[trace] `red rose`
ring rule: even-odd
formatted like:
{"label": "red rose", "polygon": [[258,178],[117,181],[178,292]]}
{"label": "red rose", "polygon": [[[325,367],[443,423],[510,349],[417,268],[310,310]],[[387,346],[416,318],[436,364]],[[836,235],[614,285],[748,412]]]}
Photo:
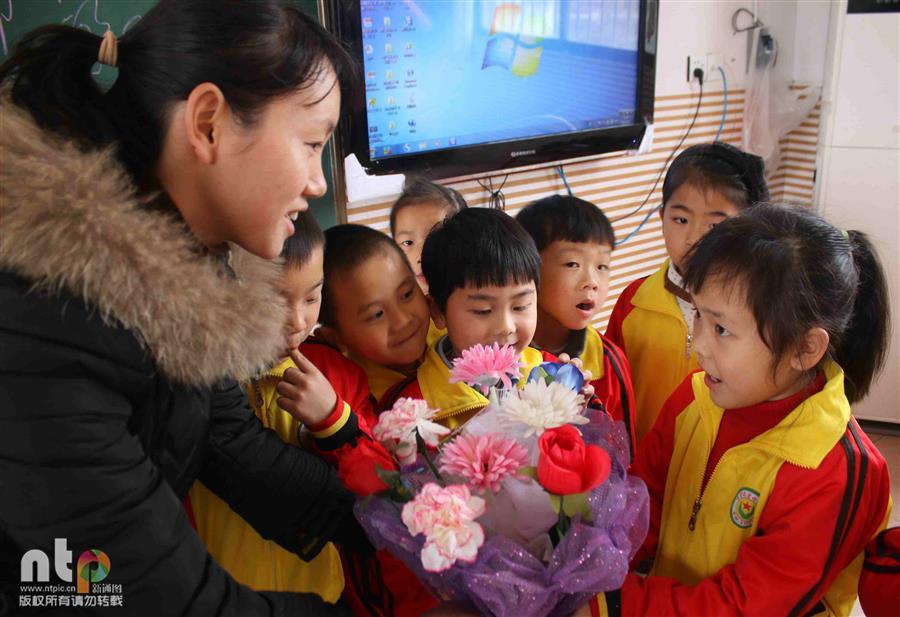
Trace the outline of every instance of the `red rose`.
{"label": "red rose", "polygon": [[386,471],[393,471],[398,469],[396,464],[386,449],[379,443],[361,437],[355,447],[350,448],[338,458],[338,475],[343,484],[356,495],[364,497],[387,489],[389,487],[376,475],[376,466]]}
{"label": "red rose", "polygon": [[600,485],[609,475],[611,462],[608,454],[599,446],[585,444],[579,431],[573,425],[566,425],[557,428],[546,430],[539,440],[540,454],[537,467],[538,482],[549,492],[558,495],[566,495],[584,493]]}

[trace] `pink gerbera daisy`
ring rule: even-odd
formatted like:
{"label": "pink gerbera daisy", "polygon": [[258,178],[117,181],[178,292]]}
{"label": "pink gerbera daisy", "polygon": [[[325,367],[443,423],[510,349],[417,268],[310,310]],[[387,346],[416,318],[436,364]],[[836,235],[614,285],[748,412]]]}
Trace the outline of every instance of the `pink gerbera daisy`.
{"label": "pink gerbera daisy", "polygon": [[500,347],[496,341],[491,347],[478,344],[463,351],[460,357],[453,360],[450,383],[463,382],[480,389],[483,394],[487,395],[490,388],[500,381],[505,389],[513,385],[511,379],[521,377],[520,367],[525,366],[518,360],[518,354],[513,346]]}
{"label": "pink gerbera daisy", "polygon": [[466,479],[467,484],[478,490],[497,492],[500,488],[501,481],[508,476],[515,473],[527,463],[527,452],[525,448],[513,440],[490,434],[477,435],[463,434],[444,447],[441,454],[440,469],[446,474],[459,476]]}

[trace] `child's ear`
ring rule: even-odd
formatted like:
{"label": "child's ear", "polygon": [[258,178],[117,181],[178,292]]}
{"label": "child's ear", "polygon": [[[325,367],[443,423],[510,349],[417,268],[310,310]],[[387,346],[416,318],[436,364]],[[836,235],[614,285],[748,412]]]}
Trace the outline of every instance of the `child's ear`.
{"label": "child's ear", "polygon": [[342,353],[346,353],[347,349],[339,332],[331,326],[321,325],[315,332],[315,336],[327,343],[339,349]]}
{"label": "child's ear", "polygon": [[437,328],[442,329],[446,329],[446,320],[437,303],[431,295],[426,295],[432,320]]}
{"label": "child's ear", "polygon": [[799,371],[807,371],[817,366],[827,352],[830,341],[829,335],[824,329],[816,327],[809,330],[800,341],[797,353],[793,355],[791,362],[792,368]]}

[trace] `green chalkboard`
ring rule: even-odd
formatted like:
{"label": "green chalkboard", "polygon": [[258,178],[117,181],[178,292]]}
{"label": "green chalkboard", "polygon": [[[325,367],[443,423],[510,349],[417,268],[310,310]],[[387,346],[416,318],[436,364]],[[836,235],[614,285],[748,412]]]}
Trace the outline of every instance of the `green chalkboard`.
{"label": "green chalkboard", "polygon": [[[147,10],[155,4],[155,0],[0,0],[0,62],[7,58],[21,36],[39,26],[50,23],[67,24],[90,31],[100,36],[109,28],[119,37],[136,23]],[[332,188],[333,184],[330,172],[332,152],[330,145],[325,152],[323,163],[330,188],[325,196],[311,202],[311,207],[321,226],[330,227],[338,222]],[[95,77],[100,84],[108,86],[115,80],[116,68],[96,64],[93,68]],[[318,18],[317,0],[292,0],[312,16]]]}

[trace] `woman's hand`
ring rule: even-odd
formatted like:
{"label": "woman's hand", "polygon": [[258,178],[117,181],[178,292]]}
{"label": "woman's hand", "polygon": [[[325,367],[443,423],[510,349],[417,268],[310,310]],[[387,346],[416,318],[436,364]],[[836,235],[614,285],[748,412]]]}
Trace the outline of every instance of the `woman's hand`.
{"label": "woman's hand", "polygon": [[333,412],[337,401],[337,397],[332,386],[318,368],[297,350],[293,350],[290,355],[297,368],[290,368],[285,371],[282,381],[275,388],[280,396],[277,400],[279,407],[291,414],[295,419],[307,426],[313,426],[322,422]]}

